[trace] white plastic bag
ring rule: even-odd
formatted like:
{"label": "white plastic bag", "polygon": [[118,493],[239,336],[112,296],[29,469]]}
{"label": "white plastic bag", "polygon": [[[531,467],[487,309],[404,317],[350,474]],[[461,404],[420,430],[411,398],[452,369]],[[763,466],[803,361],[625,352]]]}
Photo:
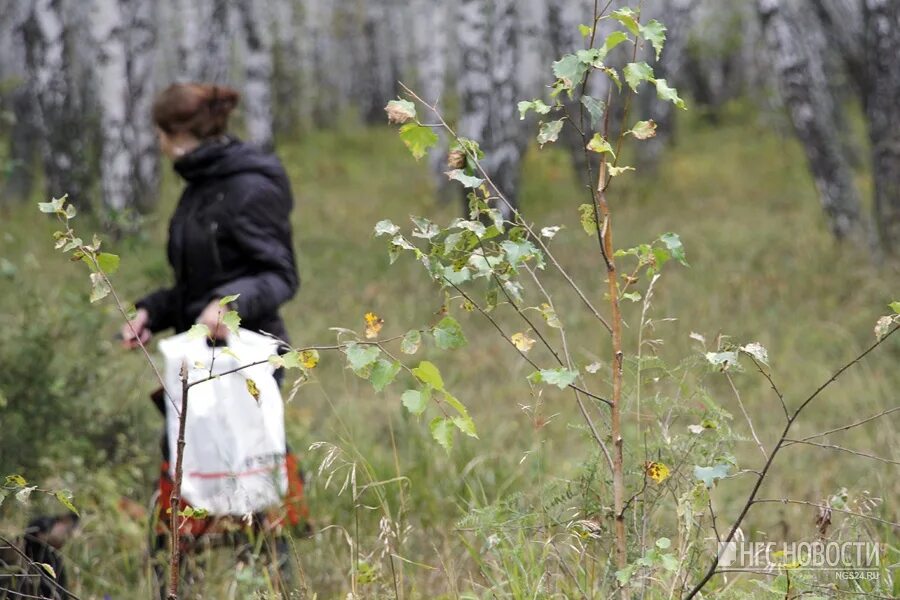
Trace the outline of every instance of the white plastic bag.
{"label": "white plastic bag", "polygon": [[[242,515],[260,511],[279,503],[287,488],[283,404],[279,388],[273,376],[274,366],[265,363],[194,385],[189,389],[183,460],[182,496],[194,507],[205,509],[213,516]],[[242,329],[237,336],[229,336],[227,343],[228,353],[222,347],[211,348],[204,337],[192,339],[185,333],[160,341],[159,347],[165,359],[165,384],[171,398],[166,397],[166,416],[170,461],[170,475],[174,478],[181,398],[180,372],[183,364],[187,365],[191,382],[209,378],[209,365],[213,363],[213,374],[220,374],[253,362],[263,361],[276,352],[276,343],[271,338]],[[253,380],[259,392],[259,402],[248,391],[247,379]]]}

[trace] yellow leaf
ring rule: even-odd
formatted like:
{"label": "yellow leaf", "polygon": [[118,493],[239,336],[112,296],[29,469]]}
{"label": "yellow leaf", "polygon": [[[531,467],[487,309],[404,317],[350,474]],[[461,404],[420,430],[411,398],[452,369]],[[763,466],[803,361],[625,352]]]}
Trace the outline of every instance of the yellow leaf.
{"label": "yellow leaf", "polygon": [[365,337],[368,339],[372,339],[377,337],[384,324],[384,320],[374,313],[369,312],[365,314],[366,329],[365,330]]}
{"label": "yellow leaf", "polygon": [[645,464],[645,472],[650,478],[658,484],[662,482],[669,477],[670,473],[669,467],[662,463],[650,461]]}
{"label": "yellow leaf", "polygon": [[522,352],[527,352],[531,349],[535,342],[535,340],[529,337],[524,333],[516,333],[511,336],[511,340],[518,350]]}
{"label": "yellow leaf", "polygon": [[305,350],[300,353],[300,360],[302,367],[308,370],[316,367],[319,361],[319,355],[318,351],[314,350]]}
{"label": "yellow leaf", "polygon": [[50,564],[46,563],[36,563],[38,564],[48,573],[54,578],[52,579],[56,579],[57,575],[54,569]]}
{"label": "yellow leaf", "polygon": [[248,378],[246,381],[246,387],[249,394],[253,397],[255,401],[259,404],[260,400],[260,392],[254,380]]}

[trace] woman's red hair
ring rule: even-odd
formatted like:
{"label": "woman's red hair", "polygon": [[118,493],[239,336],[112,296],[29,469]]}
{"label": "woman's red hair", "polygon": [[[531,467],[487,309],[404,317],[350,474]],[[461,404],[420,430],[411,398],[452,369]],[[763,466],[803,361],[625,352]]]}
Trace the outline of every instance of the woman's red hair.
{"label": "woman's red hair", "polygon": [[152,117],[156,125],[167,134],[188,133],[201,140],[223,134],[227,130],[228,117],[239,101],[239,93],[231,87],[202,83],[176,83],[171,85],[158,95],[153,104]]}

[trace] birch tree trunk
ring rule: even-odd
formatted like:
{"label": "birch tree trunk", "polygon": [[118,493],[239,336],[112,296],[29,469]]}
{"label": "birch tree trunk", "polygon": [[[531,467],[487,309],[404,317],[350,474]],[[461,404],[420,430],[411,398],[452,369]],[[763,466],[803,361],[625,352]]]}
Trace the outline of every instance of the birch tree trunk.
{"label": "birch tree trunk", "polygon": [[46,195],[58,197],[68,193],[72,202],[81,208],[88,208],[90,204],[87,195],[92,177],[88,150],[91,137],[87,128],[90,121],[75,75],[71,47],[67,42],[68,31],[64,9],[81,10],[83,5],[64,6],[63,0],[34,0],[23,28],[28,76],[31,81],[40,127]]}
{"label": "birch tree trunk", "polygon": [[[646,48],[646,54],[655,71],[657,78],[664,78],[673,86],[680,89],[687,83],[686,70],[687,63],[686,56],[688,43],[691,33],[690,28],[691,16],[700,0],[665,0],[659,7],[659,14],[655,14],[651,17],[642,14],[642,22],[657,17],[667,28],[664,49],[658,62],[653,62],[653,48]],[[642,118],[652,118],[658,125],[655,136],[642,142],[636,146],[639,169],[655,169],[665,148],[670,144],[674,136],[676,107],[671,102],[660,102],[652,92],[637,95],[636,100],[639,105]]]}
{"label": "birch tree trunk", "polygon": [[294,0],[278,0],[274,3],[273,82],[273,118],[276,144],[281,134],[296,135],[304,124],[304,111],[300,104],[300,98],[304,80],[304,58],[301,52],[298,25],[298,10]]}
{"label": "birch tree trunk", "polygon": [[8,156],[4,167],[5,175],[0,193],[0,204],[22,201],[29,197],[33,189],[34,173],[39,147],[40,128],[33,90],[27,76],[23,34],[24,21],[28,16],[29,10],[27,4],[13,2],[0,7],[0,56],[5,57],[0,63],[0,80],[17,86],[1,98],[0,108],[13,114],[13,122],[9,132]]}
{"label": "birch tree trunk", "polygon": [[231,58],[230,43],[232,39],[229,14],[229,0],[175,0],[174,15],[179,26],[178,51],[178,81],[197,81],[215,83],[230,83],[230,70]]}
{"label": "birch tree trunk", "polygon": [[[428,102],[434,104],[443,112],[447,105],[447,94],[453,91],[446,86],[448,74],[448,55],[451,50],[450,41],[452,4],[443,2],[436,3],[432,0],[416,0],[413,6],[414,23],[412,28],[415,48],[416,74],[415,88],[418,94]],[[441,141],[429,151],[428,160],[429,169],[434,178],[438,197],[443,200],[450,198],[455,186],[451,186],[444,172],[448,170],[446,163],[447,151],[447,137],[443,130],[436,130]]]}
{"label": "birch tree trunk", "polygon": [[158,164],[156,144],[150,117],[153,89],[153,71],[156,30],[152,6],[139,0],[94,0],[94,11],[91,21],[97,52],[96,70],[99,87],[97,97],[101,110],[100,122],[102,151],[101,188],[104,205],[115,213],[136,209],[146,211],[154,206],[158,191]]}
{"label": "birch tree trunk", "polygon": [[402,40],[392,37],[391,24],[391,7],[388,0],[366,0],[361,26],[362,32],[362,43],[356,50],[358,57],[356,69],[359,74],[359,85],[357,94],[361,116],[366,123],[378,123],[383,121],[383,107],[388,100],[395,96],[396,88],[396,81],[400,78],[395,55],[392,48],[399,44],[403,44]]}
{"label": "birch tree trunk", "polygon": [[262,0],[243,0],[236,3],[238,20],[244,43],[244,59],[243,115],[249,141],[268,151],[274,148],[272,90],[273,65],[272,58],[272,39],[269,32],[271,21],[267,18],[268,8]]}
{"label": "birch tree trunk", "polygon": [[834,102],[823,66],[822,54],[803,45],[810,39],[809,29],[817,27],[806,11],[794,10],[778,0],[759,0],[758,7],[770,57],[776,72],[782,97],[797,135],[804,149],[830,229],[839,240],[851,238],[863,243],[865,238],[859,198],[854,184],[850,167],[843,155],[840,141],[830,117],[834,112]]}
{"label": "birch tree trunk", "polygon": [[[520,176],[520,165],[526,144],[525,128],[520,125],[516,107],[519,93],[516,76],[518,64],[517,3],[513,0],[461,0],[458,31],[462,64],[457,83],[461,106],[458,130],[460,135],[479,141],[486,156],[482,163],[490,177],[512,205],[517,207]],[[501,202],[497,207],[508,220],[512,217],[512,209]]]}
{"label": "birch tree trunk", "polygon": [[895,0],[865,0],[865,60],[868,84],[865,105],[872,151],[872,165],[874,181],[874,216],[882,246],[889,255],[900,256],[900,60],[900,4]]}
{"label": "birch tree trunk", "polygon": [[[593,3],[588,0],[547,0],[547,29],[549,40],[550,62],[558,60],[563,56],[585,48],[587,44],[578,29],[579,24],[590,24],[593,20]],[[564,126],[560,135],[560,140],[568,150],[576,177],[586,186],[593,185],[587,174],[587,159],[584,138],[573,127]],[[588,139],[592,136],[591,122],[579,102],[572,101],[562,94],[561,99],[564,103],[569,114],[575,118],[580,129],[585,132]],[[597,96],[605,102],[606,98],[602,96]]]}

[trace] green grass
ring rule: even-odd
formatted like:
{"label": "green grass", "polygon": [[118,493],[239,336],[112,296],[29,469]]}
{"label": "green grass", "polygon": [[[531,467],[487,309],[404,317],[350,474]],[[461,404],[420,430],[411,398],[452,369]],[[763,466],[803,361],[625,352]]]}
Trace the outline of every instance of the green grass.
{"label": "green grass", "polygon": [[[404,529],[393,550],[405,559],[392,561],[408,597],[454,597],[469,590],[482,597],[489,567],[479,570],[478,550],[485,541],[456,527],[468,511],[505,500],[528,505],[544,486],[576,477],[592,449],[570,396],[548,387],[539,398],[524,378],[532,371],[476,313],[466,313],[450,303],[469,340],[468,348],[451,353],[425,349],[424,355],[439,365],[451,390],[468,405],[479,429],[480,440],[459,440],[449,457],[428,437],[427,424],[408,417],[399,402],[402,384],[380,394],[343,367],[340,357],[324,355],[315,380],[304,386],[287,410],[288,435],[311,475],[307,491],[319,535],[296,544],[302,583],[321,598],[343,598],[351,589],[351,539],[378,574],[377,582],[357,589],[364,597],[393,596],[391,561],[381,555],[377,521],[385,509]],[[752,116],[735,112],[714,127],[688,117],[679,123],[679,139],[654,174],[623,175],[610,193],[617,246],[625,248],[671,230],[681,234],[691,268],[666,265],[651,308],[660,355],[672,364],[701,351],[691,332],[702,333],[713,348],[719,334],[741,343],[760,341],[768,350],[776,380],[793,406],[873,340],[872,325],[898,295],[896,275],[872,267],[864,254],[836,244],[828,233],[799,147]],[[85,516],[82,531],[68,548],[83,597],[145,597],[144,523],[129,520],[115,508],[121,494],[146,504],[157,465],[156,438],[162,422],[145,398],[154,384],[141,356],[120,354],[112,339],[118,324],[110,306],[89,307],[87,273],[52,250],[52,224],[30,204],[4,213],[0,249],[6,276],[0,296],[0,358],[23,362],[17,380],[0,379],[8,407],[26,410],[10,390],[38,388],[55,399],[53,406],[3,429],[2,468],[27,467],[46,487],[70,487]],[[283,310],[295,345],[334,342],[332,327],[363,328],[363,313],[373,311],[384,317],[387,336],[431,322],[445,299],[409,256],[390,267],[384,241],[372,237],[373,224],[384,217],[403,224],[411,213],[445,223],[457,214],[458,205],[435,205],[425,166],[413,162],[393,131],[379,128],[313,133],[280,149],[298,197],[294,225],[302,282],[300,294]],[[596,305],[603,306],[604,274],[594,241],[580,229],[577,208],[586,195],[575,186],[567,157],[556,148],[530,152],[525,163],[521,207],[534,224],[565,226],[550,247]],[[897,468],[826,449],[796,447],[785,450],[762,496],[817,501],[843,487],[883,498],[882,517],[897,521]],[[899,343],[894,341],[844,375],[809,411],[797,431],[811,434],[897,404]],[[167,172],[164,198],[142,237],[110,244],[124,258],[115,282],[128,299],[169,279],[164,257],[165,223],[178,191],[174,177]],[[572,336],[573,353],[580,364],[609,359],[609,337],[587,316],[557,275],[547,272],[548,286]],[[748,370],[735,378],[762,440],[772,444],[784,418],[768,383]],[[813,531],[813,509],[769,504],[753,511],[743,531],[765,530],[786,540]],[[845,433],[835,443],[896,460],[897,415]],[[758,468],[760,457],[726,383],[711,376],[703,382],[712,398],[736,416],[732,426],[748,439],[736,448],[742,466]],[[718,486],[712,495],[722,519],[727,522],[750,481],[744,477]],[[340,446],[345,467],[325,486],[329,473],[316,473],[324,452],[302,452],[319,440]],[[356,509],[349,490],[337,495],[352,462],[357,468],[357,485],[403,478],[363,492]],[[658,429],[665,414],[649,381],[641,416],[645,426]],[[23,509],[8,499],[0,511],[2,531],[13,534],[24,520]],[[526,598],[536,582],[510,575],[494,589],[513,596],[520,585]],[[628,352],[635,352],[639,305],[626,307]],[[628,383],[627,436],[636,442],[634,388]],[[525,328],[501,309],[497,317],[512,333]],[[224,597],[234,570],[224,569],[216,597]],[[547,424],[521,408],[537,405]],[[606,371],[596,374],[597,389],[606,389]],[[17,354],[25,339],[33,342],[30,354]],[[78,220],[83,234],[93,227],[90,219]],[[71,397],[72,415],[57,411]],[[641,453],[629,450],[628,461],[638,463]],[[538,552],[527,559],[539,565],[544,558]]]}

